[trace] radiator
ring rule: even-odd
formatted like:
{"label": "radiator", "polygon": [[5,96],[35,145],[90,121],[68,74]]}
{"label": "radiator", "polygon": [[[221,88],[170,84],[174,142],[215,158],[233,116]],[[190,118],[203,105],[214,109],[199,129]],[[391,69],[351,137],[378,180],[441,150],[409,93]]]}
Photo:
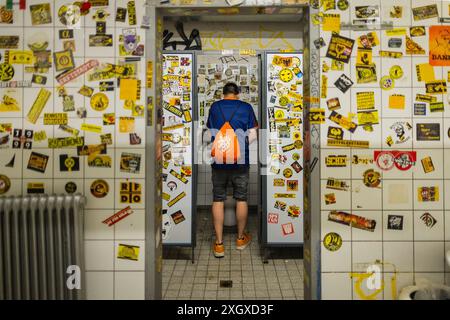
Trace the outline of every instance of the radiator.
{"label": "radiator", "polygon": [[[85,200],[84,196],[78,195],[42,195],[19,197],[0,197],[0,300],[23,299],[30,300],[79,300],[85,298],[84,272],[84,224],[83,211]],[[68,272],[68,266],[79,266],[81,273],[81,289],[68,288],[67,281],[74,272]]]}

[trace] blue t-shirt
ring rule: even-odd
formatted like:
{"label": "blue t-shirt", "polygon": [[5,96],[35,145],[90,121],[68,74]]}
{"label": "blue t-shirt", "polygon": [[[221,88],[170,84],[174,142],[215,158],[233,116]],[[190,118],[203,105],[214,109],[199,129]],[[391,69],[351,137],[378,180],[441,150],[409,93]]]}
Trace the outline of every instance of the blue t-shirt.
{"label": "blue t-shirt", "polygon": [[241,158],[235,164],[219,164],[213,163],[211,167],[219,169],[234,169],[244,166],[249,167],[249,151],[248,130],[258,126],[257,120],[251,105],[245,102],[238,100],[219,100],[221,101],[214,102],[210,108],[207,122],[207,126],[211,131],[212,136],[211,141],[213,142],[216,134],[217,134],[226,121],[229,121],[234,130],[239,142]]}

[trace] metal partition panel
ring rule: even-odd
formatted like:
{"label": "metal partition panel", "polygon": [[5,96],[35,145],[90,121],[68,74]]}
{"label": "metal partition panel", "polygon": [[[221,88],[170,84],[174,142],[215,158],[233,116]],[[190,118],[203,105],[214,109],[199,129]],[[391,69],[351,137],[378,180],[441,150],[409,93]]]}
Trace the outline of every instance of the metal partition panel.
{"label": "metal partition panel", "polygon": [[267,52],[264,56],[264,84],[262,117],[263,131],[261,135],[262,186],[263,208],[263,246],[300,246],[303,242],[303,126],[303,56],[302,52],[283,53],[275,52]]}
{"label": "metal partition panel", "polygon": [[162,90],[163,102],[163,126],[162,130],[163,150],[163,220],[162,232],[164,245],[189,246],[195,246],[195,239],[196,193],[195,189],[196,185],[193,158],[193,148],[195,144],[194,137],[193,114],[195,103],[195,97],[193,89],[195,85],[195,56],[193,52],[181,51],[183,52],[164,52],[162,69],[163,75],[163,86]]}

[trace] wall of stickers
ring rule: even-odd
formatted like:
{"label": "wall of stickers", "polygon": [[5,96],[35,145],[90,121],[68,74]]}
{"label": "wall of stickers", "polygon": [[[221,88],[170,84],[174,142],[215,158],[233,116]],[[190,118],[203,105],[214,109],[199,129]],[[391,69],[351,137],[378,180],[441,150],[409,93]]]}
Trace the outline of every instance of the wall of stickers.
{"label": "wall of stickers", "polygon": [[265,58],[265,71],[263,87],[265,92],[263,129],[267,130],[261,142],[261,155],[263,163],[262,173],[263,203],[263,241],[268,245],[298,245],[303,242],[303,178],[303,71],[303,53],[266,53]]}
{"label": "wall of stickers", "polygon": [[193,82],[195,61],[193,53],[167,53],[163,53],[163,126],[163,156],[164,160],[163,167],[163,218],[162,235],[164,244],[185,245],[194,245],[195,234],[192,228],[196,213],[196,183],[193,172],[194,133],[193,125],[194,109]]}
{"label": "wall of stickers", "polygon": [[[447,90],[450,73],[447,36],[450,32],[449,24],[439,22],[441,17],[448,23],[450,16],[449,1],[415,0],[376,0],[367,5],[367,1],[321,0],[320,14],[312,17],[316,23],[321,25],[321,37],[314,42],[321,51],[321,111],[326,117],[314,117],[315,123],[321,123],[321,153],[322,215],[321,286],[323,299],[395,299],[402,287],[413,284],[418,278],[426,278],[434,282],[450,284],[450,273],[446,270],[444,255],[450,248],[450,205],[448,193],[450,189],[450,102]],[[315,6],[319,8],[319,1],[313,1]]]}
{"label": "wall of stickers", "polygon": [[82,193],[88,198],[85,219],[87,298],[136,298],[144,298],[145,209],[144,192],[145,178],[145,125],[144,116],[146,76],[146,63],[144,55],[145,29],[149,27],[144,16],[144,1],[102,0],[83,2],[28,0],[23,8],[15,1],[11,8],[2,0],[0,7],[0,196],[52,193]]}

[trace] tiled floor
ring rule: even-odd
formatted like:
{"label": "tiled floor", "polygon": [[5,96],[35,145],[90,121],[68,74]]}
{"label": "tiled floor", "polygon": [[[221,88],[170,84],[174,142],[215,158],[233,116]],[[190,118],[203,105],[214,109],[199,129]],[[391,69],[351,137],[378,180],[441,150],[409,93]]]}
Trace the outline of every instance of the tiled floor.
{"label": "tiled floor", "polygon": [[[166,248],[164,254],[163,281],[163,291],[164,299],[222,300],[269,299],[303,299],[303,259],[292,259],[292,256],[298,256],[298,248],[294,250],[288,250],[289,259],[284,255],[283,259],[269,259],[268,263],[264,264],[261,258],[257,236],[257,220],[255,215],[250,215],[248,229],[254,238],[250,246],[243,251],[235,250],[235,233],[226,232],[224,236],[225,250],[225,258],[217,259],[212,255],[211,244],[214,238],[211,216],[208,211],[203,210],[198,213],[197,224],[197,246],[195,250],[195,264],[190,261],[191,248]],[[232,288],[220,288],[220,280],[232,280]]]}

